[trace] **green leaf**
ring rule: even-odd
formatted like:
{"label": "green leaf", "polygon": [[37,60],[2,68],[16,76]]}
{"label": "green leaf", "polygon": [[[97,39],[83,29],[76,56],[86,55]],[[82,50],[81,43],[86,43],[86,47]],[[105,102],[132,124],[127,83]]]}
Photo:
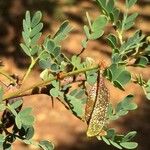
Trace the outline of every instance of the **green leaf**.
{"label": "green leaf", "polygon": [[31,43],[30,43],[32,46],[36,44],[36,43],[39,39],[41,37],[42,33],[39,32],[39,33],[34,36],[31,40]]}
{"label": "green leaf", "polygon": [[128,9],[132,7],[137,1],[138,0],[126,0],[126,6]]}
{"label": "green leaf", "polygon": [[119,88],[119,89],[124,90],[124,88],[122,84],[118,81],[116,80],[117,81],[113,81],[114,85]]}
{"label": "green leaf", "polygon": [[7,105],[9,110],[11,111],[14,116],[17,116],[17,113],[15,109],[9,104]]}
{"label": "green leaf", "polygon": [[83,106],[84,108],[84,103],[82,102],[85,102],[81,100],[84,98],[86,98],[85,91],[83,92],[82,90],[84,89],[78,89],[80,88],[76,89],[67,94],[66,97],[67,98],[66,101],[68,101],[69,104],[72,109],[72,110],[78,117],[82,117],[84,113]]}
{"label": "green leaf", "polygon": [[102,36],[104,32],[103,30],[107,23],[108,22],[106,16],[102,15],[98,17],[97,16],[96,21],[95,19],[92,25],[92,32],[90,35],[89,30],[86,25],[85,27],[84,25],[84,29],[88,38],[89,39],[93,40],[98,38]]}
{"label": "green leaf", "polygon": [[121,103],[122,107],[126,110],[134,110],[138,107],[137,106],[136,104],[131,102],[133,99],[133,95],[128,95]]}
{"label": "green leaf", "polygon": [[30,115],[32,111],[32,109],[30,108],[25,108],[25,109],[19,112],[18,114],[18,118],[20,118],[22,124],[25,125],[31,125],[32,126],[34,122],[34,117],[31,115]]}
{"label": "green leaf", "polygon": [[32,112],[32,108],[26,108],[21,111],[18,113],[22,116],[27,116]]}
{"label": "green leaf", "polygon": [[117,64],[124,62],[122,60],[122,55],[119,53],[115,53],[113,54],[112,55],[112,63]]}
{"label": "green leaf", "polygon": [[137,148],[138,144],[135,142],[123,142],[119,144],[124,148],[129,149],[133,149]]}
{"label": "green leaf", "polygon": [[104,142],[108,145],[110,145],[110,141],[105,137],[103,136],[101,137]]}
{"label": "green leaf", "polygon": [[33,46],[35,47],[31,48],[31,54],[32,56],[36,54],[36,52],[37,54],[39,50],[39,46]]}
{"label": "green leaf", "polygon": [[[92,31],[95,32],[100,32],[99,30],[103,30],[106,25],[108,21],[106,16],[102,15],[100,16],[98,16],[94,21],[92,25]],[[101,31],[102,32],[104,31]]]}
{"label": "green leaf", "polygon": [[25,19],[23,19],[23,30],[27,36],[28,38],[30,35],[30,29],[27,24]]}
{"label": "green leaf", "polygon": [[62,40],[66,39],[69,33],[72,29],[70,26],[68,21],[66,21],[62,23],[60,27],[56,33],[53,38],[56,44],[60,43]]}
{"label": "green leaf", "polygon": [[129,29],[134,25],[135,21],[136,17],[137,19],[138,13],[133,13],[132,15],[128,16],[126,20],[125,19],[124,28],[123,26],[124,30],[128,30]]}
{"label": "green leaf", "polygon": [[106,0],[107,11],[110,13],[114,7],[114,0],[108,0],[107,2]]}
{"label": "green leaf", "polygon": [[108,69],[109,69],[112,75],[112,81],[118,88],[123,89],[123,85],[127,84],[131,79],[131,75],[130,72],[126,71],[124,66],[120,66],[116,64],[112,64]]}
{"label": "green leaf", "polygon": [[30,50],[27,46],[22,43],[20,45],[23,50],[26,54],[27,55],[31,57]]}
{"label": "green leaf", "polygon": [[84,26],[84,31],[86,35],[87,39],[90,39],[90,34],[89,29],[87,25]]}
{"label": "green leaf", "polygon": [[50,70],[47,69],[43,70],[40,74],[40,78],[44,80],[47,80],[49,77],[49,71]]}
{"label": "green leaf", "polygon": [[123,116],[129,113],[127,112],[129,111],[125,110],[122,109],[118,111],[116,115],[118,116],[117,120],[120,116]]}
{"label": "green leaf", "polygon": [[122,70],[122,72],[117,72],[120,73],[118,76],[115,80],[119,82],[123,85],[127,84],[131,79],[131,75],[130,72],[126,71],[127,70]]}
{"label": "green leaf", "polygon": [[31,43],[31,41],[29,37],[26,33],[26,32],[23,31],[22,33],[23,39],[27,47],[29,47]]}
{"label": "green leaf", "polygon": [[50,69],[52,64],[51,63],[49,60],[41,59],[39,61],[39,66],[43,69]]}
{"label": "green leaf", "polygon": [[122,44],[120,49],[119,50],[120,52],[126,54],[133,51],[135,48],[138,48],[142,46],[143,44],[142,40],[143,40],[145,36],[141,34],[141,31],[139,30],[137,31],[136,31],[132,37],[128,38],[128,40]]}
{"label": "green leaf", "polygon": [[147,99],[150,100],[150,93],[147,93],[146,96]]}
{"label": "green leaf", "polygon": [[123,137],[122,142],[127,142],[134,138],[136,136],[137,132],[136,131],[132,131],[128,133],[128,134]]}
{"label": "green leaf", "polygon": [[[53,52],[54,57],[58,57],[57,56],[61,55],[61,51],[60,46],[56,46],[53,51]],[[60,60],[56,60],[59,62]],[[57,59],[58,58],[56,58],[56,59]],[[63,61],[61,61],[61,62],[62,62]]]}
{"label": "green leaf", "polygon": [[11,107],[13,107],[13,109],[15,109],[22,105],[23,103],[23,102],[22,98],[17,99],[13,104],[12,102]]}
{"label": "green leaf", "polygon": [[20,117],[20,115],[17,115],[15,118],[15,122],[18,129],[21,129],[22,125],[22,121]]}
{"label": "green leaf", "polygon": [[86,71],[86,77],[87,81],[90,85],[94,85],[92,84],[96,83],[97,79],[97,72],[96,74],[97,70],[98,69],[94,69],[96,70]]}
{"label": "green leaf", "polygon": [[26,119],[25,116],[21,116],[21,118],[22,124],[32,126],[35,120],[33,116],[30,115],[26,116]]}
{"label": "green leaf", "polygon": [[111,69],[107,68],[106,70],[105,68],[104,74],[108,80],[112,81],[112,73]]}
{"label": "green leaf", "polygon": [[54,49],[55,47],[55,44],[53,40],[48,40],[46,46],[47,49],[51,54]]}
{"label": "green leaf", "polygon": [[31,39],[33,37],[41,31],[43,27],[43,23],[40,23],[32,29],[30,35]]}
{"label": "green leaf", "polygon": [[50,91],[50,95],[54,97],[58,97],[59,95],[58,89],[54,88],[53,87]]}
{"label": "green leaf", "polygon": [[90,40],[95,40],[99,38],[103,35],[104,31],[100,30],[97,31],[92,33],[91,33],[89,37]]}
{"label": "green leaf", "polygon": [[58,66],[56,63],[52,63],[54,64],[51,64],[50,68],[52,72],[59,72],[60,70],[59,64]]}
{"label": "green leaf", "polygon": [[135,13],[131,14],[131,15],[127,17],[126,22],[127,23],[134,22],[135,18],[136,19],[138,15],[138,13]]}
{"label": "green leaf", "polygon": [[147,65],[149,61],[147,57],[141,56],[135,61],[135,65],[142,67],[146,67],[146,65]]}
{"label": "green leaf", "polygon": [[31,21],[30,12],[28,11],[26,11],[25,18],[27,26],[29,29],[31,26]]}
{"label": "green leaf", "polygon": [[108,139],[114,139],[115,135],[115,130],[112,128],[111,128],[107,130],[107,135],[105,137]]}
{"label": "green leaf", "polygon": [[0,106],[0,112],[3,112],[6,108],[5,104],[1,103]]}
{"label": "green leaf", "polygon": [[120,14],[120,10],[119,9],[114,7],[114,8],[110,14],[110,19],[111,17],[112,23],[113,21],[116,26],[116,23],[118,20]]}
{"label": "green leaf", "polygon": [[31,27],[34,28],[40,21],[42,17],[42,15],[41,11],[37,11],[34,15],[31,22]]}
{"label": "green leaf", "polygon": [[72,65],[75,67],[73,68],[81,69],[83,65],[82,66],[81,59],[82,58],[75,56],[77,55],[73,55],[71,59]]}
{"label": "green leaf", "polygon": [[53,150],[54,148],[54,146],[51,142],[43,140],[44,141],[40,141],[39,144],[39,146],[44,150]]}
{"label": "green leaf", "polygon": [[105,13],[106,15],[107,13],[108,17],[113,10],[114,8],[114,0],[107,0],[109,1],[103,0],[96,0],[98,4]]}
{"label": "green leaf", "polygon": [[115,147],[119,149],[122,149],[122,147],[117,143],[111,140],[110,139],[110,143]]}
{"label": "green leaf", "polygon": [[85,39],[81,41],[82,47],[85,48],[87,47],[87,39]]}
{"label": "green leaf", "polygon": [[107,38],[109,44],[112,48],[116,48],[116,47],[118,44],[117,37],[113,34],[109,34],[109,36]]}
{"label": "green leaf", "polygon": [[2,134],[0,134],[0,143],[3,143],[5,140],[5,136]]}
{"label": "green leaf", "polygon": [[27,126],[23,125],[22,129],[24,129],[25,135],[26,140],[27,140],[31,139],[34,135],[34,128],[31,126]]}

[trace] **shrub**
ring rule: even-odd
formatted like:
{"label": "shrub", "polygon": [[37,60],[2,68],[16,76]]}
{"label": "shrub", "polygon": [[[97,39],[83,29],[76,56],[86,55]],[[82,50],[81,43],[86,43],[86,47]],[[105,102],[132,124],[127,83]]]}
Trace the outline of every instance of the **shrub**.
{"label": "shrub", "polygon": [[[97,137],[97,139],[102,141],[119,149],[134,149],[139,145],[133,141],[137,131],[131,131],[124,135],[116,133],[114,129],[108,127],[108,125],[112,120],[116,120],[125,115],[130,111],[135,110],[137,106],[133,99],[134,97],[131,93],[118,103],[114,109],[109,99],[109,91],[104,83],[107,78],[115,87],[125,91],[124,86],[130,82],[132,82],[141,86],[147,98],[150,99],[150,80],[146,81],[145,82],[141,74],[134,76],[132,72],[128,70],[128,66],[141,67],[147,67],[149,64],[150,49],[148,37],[139,30],[137,31],[127,39],[124,36],[126,31],[133,27],[135,20],[139,14],[136,13],[128,14],[128,10],[136,3],[136,0],[126,0],[125,5],[126,11],[121,15],[120,11],[116,6],[114,0],[96,0],[97,5],[100,9],[101,13],[96,19],[91,20],[90,15],[86,13],[88,24],[84,26],[85,38],[82,42],[82,49],[80,53],[69,58],[61,51],[61,42],[67,38],[68,34],[72,31],[72,27],[70,26],[68,21],[64,21],[60,26],[57,32],[52,36],[47,36],[42,44],[37,44],[42,34],[43,23],[41,22],[42,16],[40,11],[35,12],[32,17],[29,11],[26,12],[25,19],[23,19],[23,31],[22,33],[23,41],[20,45],[25,54],[29,57],[31,61],[30,66],[21,80],[11,76],[2,69],[0,70],[0,74],[6,77],[10,80],[10,84],[11,92],[5,92],[2,86],[0,88],[0,110],[3,114],[1,120],[0,147],[3,149],[10,149],[13,142],[20,140],[27,144],[32,144],[45,150],[50,150],[54,149],[54,145],[51,142],[44,140],[37,142],[32,139],[34,132],[34,118],[31,107],[22,109],[23,101],[24,96],[28,95],[44,93],[58,100],[70,111],[77,117],[87,124],[87,137]],[[113,31],[107,35],[106,41],[107,41],[112,50],[111,61],[111,66],[104,66],[102,59],[98,65],[92,58],[81,59],[80,54],[84,52],[87,46],[88,41],[99,39],[104,35],[105,28],[109,24],[111,24]],[[40,76],[42,80],[24,88],[22,86],[36,64],[38,64],[41,69]],[[78,89],[71,89],[72,83],[79,81]],[[88,84],[91,88],[87,93],[86,85]],[[42,91],[42,87],[47,88],[46,92]],[[9,127],[11,127],[11,131],[7,131]]]}

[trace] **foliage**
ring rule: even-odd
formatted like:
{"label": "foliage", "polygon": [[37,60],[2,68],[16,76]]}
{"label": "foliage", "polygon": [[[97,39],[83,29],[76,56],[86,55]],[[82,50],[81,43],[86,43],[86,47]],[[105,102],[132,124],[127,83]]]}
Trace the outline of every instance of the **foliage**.
{"label": "foliage", "polygon": [[[20,45],[25,54],[30,58],[31,63],[22,80],[18,81],[8,74],[0,70],[0,74],[8,78],[13,86],[17,89],[12,92],[5,93],[3,87],[0,87],[0,112],[3,113],[0,124],[0,145],[1,149],[12,149],[12,143],[19,140],[27,144],[31,144],[44,150],[50,150],[54,149],[53,143],[48,141],[42,140],[38,142],[34,141],[32,138],[34,134],[34,122],[35,120],[31,108],[22,108],[23,102],[23,98],[26,94],[27,91],[32,90],[30,94],[31,96],[36,87],[41,88],[47,88],[48,92],[47,94],[53,98],[57,99],[77,117],[89,125],[89,121],[93,115],[91,115],[93,111],[97,112],[99,104],[103,107],[102,103],[105,99],[108,100],[108,97],[103,97],[107,94],[104,82],[103,77],[108,79],[113,85],[121,90],[125,90],[125,85],[132,82],[141,86],[148,100],[150,100],[150,80],[146,81],[143,79],[142,75],[134,75],[128,68],[128,66],[141,67],[147,67],[149,64],[148,56],[150,56],[150,46],[146,36],[141,31],[137,31],[127,39],[124,37],[124,33],[134,26],[135,20],[138,15],[138,13],[128,14],[128,12],[136,2],[136,0],[126,0],[125,4],[126,10],[121,16],[120,10],[115,5],[116,0],[96,0],[97,5],[100,9],[101,13],[95,20],[90,18],[90,14],[86,13],[88,24],[84,26],[85,38],[82,42],[83,48],[81,54],[85,49],[89,40],[97,40],[105,34],[105,28],[108,24],[111,24],[114,32],[108,34],[106,40],[111,48],[112,49],[111,64],[104,69],[103,66],[96,64],[90,57],[83,61],[79,55],[74,55],[69,59],[61,50],[61,42],[67,38],[72,29],[68,21],[64,21],[54,35],[46,37],[42,44],[37,44],[42,34],[43,24],[41,21],[42,17],[42,13],[38,11],[31,15],[29,11],[26,12],[25,19],[23,19],[23,31],[22,33],[23,41]],[[137,143],[132,141],[136,134],[136,131],[132,131],[124,135],[116,133],[115,129],[109,128],[108,125],[112,120],[116,120],[125,115],[130,111],[134,110],[138,107],[133,101],[134,95],[128,95],[114,107],[109,100],[109,104],[106,117],[106,121],[101,128],[100,135],[96,135],[97,139],[102,141],[119,149],[135,149],[138,145]],[[31,72],[35,64],[39,64],[41,71],[40,76],[42,80],[24,89],[22,85]],[[78,88],[73,88],[73,83],[77,80],[80,75],[82,77],[77,85]],[[85,83],[94,88],[89,92],[87,92],[86,85]],[[92,118],[92,121],[96,121],[92,125],[96,125],[97,120]],[[99,117],[105,117],[104,111],[103,113],[98,113],[104,115]],[[12,127],[10,132],[6,129]],[[85,106],[89,111],[85,112]],[[103,76],[98,76],[99,72]],[[103,130],[105,134],[101,134]],[[90,101],[91,96],[93,101]],[[84,117],[87,116],[87,121]],[[38,91],[39,94],[42,91]]]}

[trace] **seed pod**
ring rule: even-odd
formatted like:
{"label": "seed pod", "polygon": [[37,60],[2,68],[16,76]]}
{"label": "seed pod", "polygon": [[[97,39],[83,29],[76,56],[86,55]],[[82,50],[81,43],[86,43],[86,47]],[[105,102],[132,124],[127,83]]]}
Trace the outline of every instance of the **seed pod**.
{"label": "seed pod", "polygon": [[97,81],[93,87],[91,89],[89,93],[87,102],[85,110],[85,120],[86,120],[88,125],[87,134],[88,137],[91,137],[95,136],[102,135],[104,134],[104,130],[102,130],[107,120],[107,112],[109,101],[109,95],[107,87],[105,86],[104,79],[102,76],[102,74],[99,70],[98,74]]}

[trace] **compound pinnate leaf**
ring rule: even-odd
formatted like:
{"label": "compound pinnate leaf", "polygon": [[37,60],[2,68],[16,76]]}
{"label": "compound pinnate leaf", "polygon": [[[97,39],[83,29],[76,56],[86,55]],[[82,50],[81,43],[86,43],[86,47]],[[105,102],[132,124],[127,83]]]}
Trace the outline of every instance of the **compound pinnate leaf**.
{"label": "compound pinnate leaf", "polygon": [[87,122],[88,126],[87,132],[87,136],[91,137],[93,136],[97,136],[101,133],[102,129],[104,126],[107,120],[107,113],[108,107],[109,101],[108,103],[109,97],[108,91],[105,85],[104,80],[101,73],[99,71],[98,74],[97,82],[92,88],[89,93],[88,98],[86,105],[85,114],[85,118]]}
{"label": "compound pinnate leaf", "polygon": [[135,22],[136,17],[137,19],[138,13],[134,13],[132,14],[125,19],[123,23],[124,23],[123,29],[126,30],[130,29],[134,24]]}
{"label": "compound pinnate leaf", "polygon": [[68,21],[66,21],[62,23],[60,27],[56,33],[53,38],[54,38],[55,43],[58,44],[63,40],[66,39],[69,33],[72,29],[70,26]]}
{"label": "compound pinnate leaf", "polygon": [[133,95],[129,95],[127,96],[122,100],[118,103],[115,109],[113,109],[112,105],[109,105],[108,114],[108,118],[111,120],[115,120],[122,116],[126,115],[126,113],[127,115],[129,111],[134,110],[137,108],[137,104],[133,102]]}

